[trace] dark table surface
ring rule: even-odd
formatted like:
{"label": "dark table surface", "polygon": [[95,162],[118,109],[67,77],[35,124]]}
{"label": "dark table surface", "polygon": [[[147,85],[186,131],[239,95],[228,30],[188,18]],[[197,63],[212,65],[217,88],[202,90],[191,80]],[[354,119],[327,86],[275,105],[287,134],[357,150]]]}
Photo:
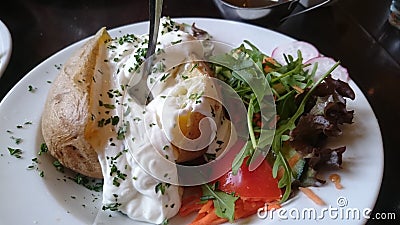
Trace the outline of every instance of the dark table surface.
{"label": "dark table surface", "polygon": [[[398,191],[395,178],[399,178],[399,172],[398,162],[400,155],[396,141],[400,125],[399,121],[400,111],[399,95],[400,73],[400,31],[389,25],[387,21],[389,10],[390,0],[339,0],[335,4],[314,10],[281,23],[273,19],[266,20],[246,21],[248,22],[274,30],[298,39],[307,41],[317,46],[323,53],[341,61],[348,69],[352,78],[364,93],[376,114],[382,133],[385,159],[384,174],[381,189],[373,213],[396,213],[396,218],[400,220],[400,191]],[[146,20],[148,16],[147,1],[121,0],[117,1],[91,0],[75,1],[61,0],[57,1],[45,0],[14,0],[0,6],[0,18],[8,27],[12,36],[13,44],[12,55],[8,66],[0,81],[0,100],[4,97],[11,88],[33,68],[54,53],[75,42],[94,34],[102,25],[110,28]],[[164,0],[163,14],[173,17],[200,17],[223,18],[221,13],[211,0],[202,1],[196,0]],[[395,223],[395,220],[370,220],[367,224]],[[298,5],[294,11],[302,10],[302,6]]]}

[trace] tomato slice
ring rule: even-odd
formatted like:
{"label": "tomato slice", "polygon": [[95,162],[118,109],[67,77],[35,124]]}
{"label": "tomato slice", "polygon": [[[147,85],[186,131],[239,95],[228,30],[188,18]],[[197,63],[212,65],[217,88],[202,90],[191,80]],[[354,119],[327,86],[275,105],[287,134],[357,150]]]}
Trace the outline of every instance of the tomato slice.
{"label": "tomato slice", "polygon": [[239,196],[243,199],[256,200],[262,200],[266,202],[270,202],[275,201],[280,199],[282,195],[281,189],[278,186],[278,180],[272,177],[272,169],[268,162],[265,159],[262,164],[253,171],[249,171],[247,164],[248,156],[239,169],[237,174],[234,176],[231,170],[217,180],[219,183],[219,189],[227,193],[234,193]]}

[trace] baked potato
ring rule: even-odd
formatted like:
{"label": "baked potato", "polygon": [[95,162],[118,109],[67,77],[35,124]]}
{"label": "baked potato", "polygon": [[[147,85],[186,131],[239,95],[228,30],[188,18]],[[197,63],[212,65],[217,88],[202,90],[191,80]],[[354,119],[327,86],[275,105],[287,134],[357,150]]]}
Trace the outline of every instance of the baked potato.
{"label": "baked potato", "polygon": [[[96,120],[92,118],[102,113],[98,105],[101,89],[108,90],[112,88],[113,83],[111,74],[103,74],[100,78],[95,75],[98,67],[106,55],[107,43],[111,38],[106,29],[102,28],[69,58],[54,81],[47,97],[42,118],[42,133],[51,155],[57,159],[62,165],[86,176],[97,178],[103,178],[102,171],[97,152],[104,150],[108,140],[116,134],[116,126],[110,126],[99,128]],[[191,112],[186,115],[181,115],[177,118],[181,131],[186,138],[195,139],[200,136],[199,122],[206,116],[198,112]],[[185,73],[190,77],[203,76],[212,76],[212,72],[204,62],[195,61],[196,66],[181,66],[174,69],[174,74]],[[193,160],[201,156],[206,152],[207,148],[197,151],[187,151],[172,144],[175,162],[181,163]],[[218,114],[223,113],[219,101],[213,101],[214,108],[218,109]],[[110,68],[109,73],[114,73]],[[196,68],[189,71],[188,68]]]}
{"label": "baked potato", "polygon": [[[208,116],[196,111],[192,111],[185,114],[178,115],[178,119],[179,128],[183,135],[187,138],[193,140],[198,139],[201,135],[200,126],[200,121]],[[209,68],[207,64],[199,60],[192,54],[189,58],[193,61],[186,64],[183,64],[175,69],[173,72],[173,76],[180,76],[176,74],[185,74],[189,78],[197,77],[202,76],[206,76],[213,77],[213,71]],[[183,163],[194,160],[197,158],[202,156],[209,148],[205,148],[198,151],[192,151],[183,149],[173,144],[172,146],[174,153],[176,163]],[[217,100],[208,98],[209,102],[215,110],[214,114],[215,113],[219,115],[223,113],[221,105]],[[203,88],[202,92],[206,91]]]}
{"label": "baked potato", "polygon": [[91,82],[94,75],[95,65],[101,48],[105,48],[105,42],[111,38],[104,27],[98,31],[94,37],[90,39],[71,56],[62,67],[60,72],[53,82],[47,97],[41,123],[44,140],[48,147],[50,154],[58,160],[62,165],[86,176],[97,178],[102,178],[102,173],[97,153],[93,147],[85,138],[85,130],[88,122],[91,116],[89,109]]}

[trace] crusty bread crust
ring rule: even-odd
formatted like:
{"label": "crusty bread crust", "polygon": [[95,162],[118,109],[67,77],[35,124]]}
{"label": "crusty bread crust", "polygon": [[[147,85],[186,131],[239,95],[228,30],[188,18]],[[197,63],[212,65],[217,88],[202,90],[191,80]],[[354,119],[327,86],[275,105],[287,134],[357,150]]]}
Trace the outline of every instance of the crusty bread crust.
{"label": "crusty bread crust", "polygon": [[73,54],[63,66],[59,74],[53,82],[47,97],[44,110],[42,117],[42,133],[45,141],[52,156],[56,158],[62,165],[86,176],[97,178],[103,178],[102,173],[97,153],[91,145],[85,138],[85,129],[87,122],[90,118],[89,107],[90,90],[91,82],[95,72],[96,62],[100,49],[110,37],[105,28],[101,28],[98,32]]}

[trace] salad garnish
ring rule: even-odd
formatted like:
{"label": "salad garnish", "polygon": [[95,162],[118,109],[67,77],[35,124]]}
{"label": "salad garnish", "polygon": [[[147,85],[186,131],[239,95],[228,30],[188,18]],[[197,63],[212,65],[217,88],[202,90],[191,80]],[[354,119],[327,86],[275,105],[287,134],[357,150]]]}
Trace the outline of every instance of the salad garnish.
{"label": "salad garnish", "polygon": [[[328,137],[334,137],[342,134],[340,126],[344,124],[351,124],[354,112],[346,109],[346,97],[353,100],[355,96],[354,92],[346,82],[333,79],[331,75],[334,70],[340,66],[340,62],[336,62],[322,74],[315,74],[322,71],[318,67],[318,63],[304,63],[301,51],[297,51],[297,55],[283,55],[285,63],[279,63],[273,58],[263,53],[249,41],[245,41],[242,45],[223,55],[212,56],[210,66],[214,71],[216,77],[231,86],[241,98],[247,109],[247,115],[249,138],[233,161],[229,177],[242,176],[243,165],[248,167],[255,155],[262,153],[266,155],[266,160],[272,167],[272,177],[277,180],[277,187],[283,191],[279,198],[264,199],[263,203],[278,205],[288,200],[293,193],[293,188],[297,188],[310,196],[312,195],[312,191],[306,187],[320,185],[326,181],[317,177],[317,171],[326,166],[341,167],[343,151],[347,150],[345,146],[332,149],[324,147]],[[202,186],[202,200],[209,199],[202,208],[194,207],[193,211],[199,210],[199,214],[192,224],[196,224],[200,221],[205,222],[215,222],[219,220],[211,220],[209,215],[203,214],[211,200],[217,217],[231,222],[244,212],[244,208],[237,206],[242,204],[262,206],[258,200],[246,198],[231,190],[240,189],[240,184],[233,184],[234,188],[227,192],[222,191],[219,181]],[[260,102],[269,87],[271,87],[276,108],[276,116],[271,118],[262,118]],[[250,65],[256,65],[263,76],[257,78],[257,85],[251,86],[246,76],[256,74],[255,69]],[[314,201],[322,204],[323,200],[313,196]],[[264,131],[268,133],[262,136],[259,134]],[[188,207],[183,206],[187,213]],[[270,131],[275,128],[275,132]]]}

